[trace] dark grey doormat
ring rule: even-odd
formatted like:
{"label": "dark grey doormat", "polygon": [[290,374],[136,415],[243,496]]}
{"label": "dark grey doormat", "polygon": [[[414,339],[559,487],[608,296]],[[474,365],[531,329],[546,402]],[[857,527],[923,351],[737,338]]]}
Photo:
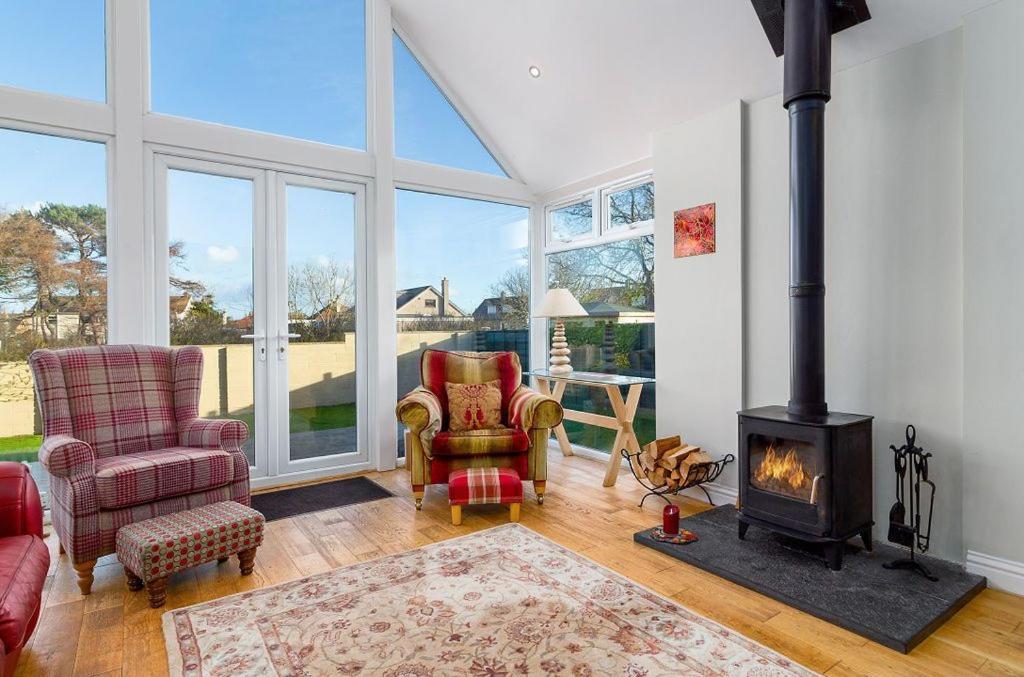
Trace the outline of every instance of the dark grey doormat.
{"label": "dark grey doormat", "polygon": [[336,481],[253,495],[252,500],[252,507],[264,514],[268,521],[286,518],[296,515],[377,500],[393,496],[391,492],[374,482],[361,476]]}
{"label": "dark grey doormat", "polygon": [[652,540],[649,529],[634,534],[635,541],[734,582],[906,654],[986,586],[985,577],[966,573],[954,564],[932,558],[922,559],[940,581],[932,582],[913,572],[885,570],[882,563],[905,557],[906,550],[875,542],[873,554],[848,544],[842,571],[834,572],[828,569],[820,553],[811,546],[751,525],[744,541],[738,539],[736,509],[728,504],[681,520],[681,527],[696,533],[699,541],[679,546]]}

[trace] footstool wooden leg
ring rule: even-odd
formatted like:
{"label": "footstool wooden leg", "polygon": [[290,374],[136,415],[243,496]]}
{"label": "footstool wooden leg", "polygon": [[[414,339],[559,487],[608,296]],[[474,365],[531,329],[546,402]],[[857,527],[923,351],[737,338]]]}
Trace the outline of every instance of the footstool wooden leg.
{"label": "footstool wooden leg", "polygon": [[520,518],[520,503],[513,503],[509,505],[510,519],[511,522],[519,522]]}
{"label": "footstool wooden leg", "polygon": [[141,590],[145,586],[143,580],[130,571],[125,568],[125,573],[127,580],[128,589],[133,592]]}
{"label": "footstool wooden leg", "polygon": [[451,513],[452,521],[453,525],[458,526],[462,524],[462,505],[451,505]]}
{"label": "footstool wooden leg", "polygon": [[228,561],[229,557],[221,557],[217,559],[217,564],[222,564]]}
{"label": "footstool wooden leg", "polygon": [[151,608],[160,608],[165,604],[166,598],[166,588],[168,580],[166,576],[149,581],[146,585],[149,599],[149,604]]}
{"label": "footstool wooden leg", "polygon": [[93,571],[96,564],[96,559],[88,561],[72,564],[78,576],[78,585],[82,594],[87,595],[91,594],[91,589],[94,579]]}
{"label": "footstool wooden leg", "polygon": [[238,557],[241,575],[249,575],[253,572],[255,555],[256,555],[256,547],[241,551],[238,553]]}

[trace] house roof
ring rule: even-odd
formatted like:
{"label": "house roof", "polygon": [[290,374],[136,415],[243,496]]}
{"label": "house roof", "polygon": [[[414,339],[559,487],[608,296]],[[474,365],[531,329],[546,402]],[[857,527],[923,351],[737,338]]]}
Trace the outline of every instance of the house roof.
{"label": "house roof", "polygon": [[594,317],[621,317],[625,316],[640,317],[654,317],[655,312],[635,307],[609,303],[601,301],[582,303],[589,316]]}
{"label": "house roof", "polygon": [[170,311],[176,314],[180,314],[186,310],[191,300],[191,296],[188,293],[180,295],[171,295],[169,301]]}
{"label": "house roof", "polygon": [[[441,293],[436,288],[431,285],[396,290],[396,311],[400,314],[401,309],[424,292],[430,290],[439,298],[441,298]],[[461,308],[449,299],[448,305],[460,315],[464,316],[467,314]]]}

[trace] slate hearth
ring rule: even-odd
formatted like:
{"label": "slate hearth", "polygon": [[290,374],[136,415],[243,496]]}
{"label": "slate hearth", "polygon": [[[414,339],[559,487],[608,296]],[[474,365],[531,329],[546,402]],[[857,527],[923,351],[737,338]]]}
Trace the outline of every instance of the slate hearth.
{"label": "slate hearth", "polygon": [[755,527],[750,528],[744,541],[737,538],[737,515],[734,506],[726,505],[681,520],[680,526],[696,533],[700,540],[689,545],[679,546],[658,542],[649,537],[650,529],[635,533],[635,541],[751,589],[906,654],[985,587],[986,578],[966,573],[954,564],[932,558],[921,558],[940,579],[936,584],[912,572],[883,570],[882,563],[906,556],[903,549],[876,543],[872,554],[848,544],[842,571],[830,571],[816,546]]}

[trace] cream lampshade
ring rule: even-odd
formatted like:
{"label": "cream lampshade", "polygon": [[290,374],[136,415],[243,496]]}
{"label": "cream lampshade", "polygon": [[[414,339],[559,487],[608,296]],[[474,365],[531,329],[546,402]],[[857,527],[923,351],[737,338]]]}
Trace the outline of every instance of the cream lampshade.
{"label": "cream lampshade", "polygon": [[560,318],[585,316],[589,314],[568,289],[560,288],[549,289],[535,313],[534,317],[555,319],[556,322],[551,344],[549,374],[570,374],[573,369],[570,362],[570,350],[566,339],[564,322]]}

